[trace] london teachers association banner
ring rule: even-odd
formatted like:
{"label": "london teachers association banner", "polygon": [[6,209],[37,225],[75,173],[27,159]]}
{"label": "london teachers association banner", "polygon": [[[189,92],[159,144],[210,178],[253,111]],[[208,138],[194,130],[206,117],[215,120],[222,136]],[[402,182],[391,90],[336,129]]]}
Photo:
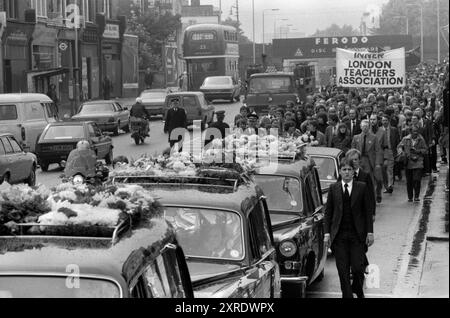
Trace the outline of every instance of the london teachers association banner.
{"label": "london teachers association banner", "polygon": [[337,49],[337,85],[342,87],[363,88],[397,88],[406,86],[405,63],[405,49],[401,48],[393,50],[376,53],[356,51],[352,51],[343,49]]}

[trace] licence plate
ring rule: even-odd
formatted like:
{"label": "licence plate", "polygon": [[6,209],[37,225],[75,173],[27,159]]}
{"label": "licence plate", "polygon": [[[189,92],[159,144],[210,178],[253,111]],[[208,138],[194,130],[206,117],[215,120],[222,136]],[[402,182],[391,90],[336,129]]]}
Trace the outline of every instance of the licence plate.
{"label": "licence plate", "polygon": [[75,148],[73,146],[69,145],[54,145],[56,146],[52,146],[52,151],[71,151]]}

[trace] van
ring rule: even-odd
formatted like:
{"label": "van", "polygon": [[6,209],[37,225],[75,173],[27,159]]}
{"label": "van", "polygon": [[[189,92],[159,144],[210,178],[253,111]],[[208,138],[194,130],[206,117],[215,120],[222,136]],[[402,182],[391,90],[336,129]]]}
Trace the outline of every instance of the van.
{"label": "van", "polygon": [[43,94],[30,94],[0,94],[0,134],[5,133],[11,133],[20,144],[25,151],[31,152],[35,152],[37,141],[40,135],[48,124],[58,121],[58,114],[56,106],[52,100],[47,96]]}

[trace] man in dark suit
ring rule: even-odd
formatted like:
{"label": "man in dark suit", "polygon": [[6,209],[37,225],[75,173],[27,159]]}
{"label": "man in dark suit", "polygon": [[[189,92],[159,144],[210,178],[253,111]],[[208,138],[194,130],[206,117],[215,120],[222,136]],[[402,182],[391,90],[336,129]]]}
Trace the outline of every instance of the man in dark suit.
{"label": "man in dark suit", "polygon": [[386,190],[384,193],[393,194],[394,174],[395,158],[398,156],[397,147],[400,142],[400,135],[398,129],[390,124],[391,120],[390,116],[384,115],[382,118],[382,126],[385,132],[384,136],[386,140],[384,143],[385,147],[384,151],[383,176],[384,185]]}
{"label": "man in dark suit", "polygon": [[[354,136],[352,143],[352,148],[359,150],[361,154],[361,166],[362,170],[372,176],[373,184],[376,184],[375,175],[376,168],[380,170],[383,162],[383,155],[384,155],[377,137],[370,130],[370,126],[369,121],[363,120],[361,123],[361,128],[362,132],[360,135]],[[377,197],[377,202],[381,204],[381,197]]]}
{"label": "man in dark suit", "polygon": [[326,143],[327,147],[332,147],[332,141],[334,137],[338,134],[338,129],[339,119],[337,115],[333,114],[329,116],[329,125],[326,129],[325,133]]}
{"label": "man in dark suit", "polygon": [[[183,129],[187,129],[187,117],[186,113],[184,109],[179,107],[179,98],[175,98],[170,102],[171,107],[168,111],[165,120],[164,133],[169,133],[169,141],[170,147],[172,147],[183,139],[184,135]],[[174,136],[171,135],[174,134]]]}
{"label": "man in dark suit", "polygon": [[361,133],[361,127],[360,129],[361,121],[356,117],[358,116],[357,111],[355,108],[352,108],[349,112],[349,119],[346,123],[349,133],[350,131],[351,138]]}
{"label": "man in dark suit", "polygon": [[[366,246],[370,246],[374,244],[373,225],[373,207],[370,203],[370,194],[366,184],[354,180],[354,170],[353,163],[344,158],[341,163],[341,171],[340,169],[341,180],[330,187],[325,213],[324,226],[325,236],[324,240],[331,248],[335,256],[336,264],[339,276],[343,298],[353,298],[353,292],[360,298],[364,298],[363,286],[364,276],[364,269]],[[351,284],[350,271],[352,271],[353,277],[353,285]]]}

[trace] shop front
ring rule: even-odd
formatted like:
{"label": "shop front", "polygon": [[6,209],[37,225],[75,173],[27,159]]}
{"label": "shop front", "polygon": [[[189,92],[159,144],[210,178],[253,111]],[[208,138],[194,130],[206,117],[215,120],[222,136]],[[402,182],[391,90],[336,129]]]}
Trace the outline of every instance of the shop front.
{"label": "shop front", "polygon": [[3,91],[6,93],[28,92],[27,81],[27,72],[30,68],[30,58],[31,54],[30,49],[30,44],[33,33],[35,27],[35,23],[26,23],[22,22],[8,21],[7,26],[4,32],[2,40],[3,46],[3,60],[0,62],[3,63],[3,70],[2,74],[3,78]]}
{"label": "shop front", "polygon": [[99,49],[98,45],[99,41],[97,28],[93,27],[86,27],[83,31],[82,37],[81,54],[81,95],[84,100],[100,99],[100,86],[101,80],[100,76],[99,53]]}
{"label": "shop front", "polygon": [[101,50],[102,50],[101,54],[103,75],[102,84],[104,84],[104,80],[107,76],[111,83],[110,96],[111,98],[120,97],[122,96],[122,48],[120,26],[118,22],[106,22],[103,34],[102,33]]}
{"label": "shop front", "polygon": [[50,85],[54,84],[56,88],[57,94],[59,97],[59,92],[60,74],[66,73],[62,68],[60,72],[58,69],[58,53],[57,40],[58,30],[55,28],[48,27],[44,24],[37,23],[33,33],[32,42],[31,70],[27,74],[27,78],[28,92],[33,92],[46,94],[49,90]]}

